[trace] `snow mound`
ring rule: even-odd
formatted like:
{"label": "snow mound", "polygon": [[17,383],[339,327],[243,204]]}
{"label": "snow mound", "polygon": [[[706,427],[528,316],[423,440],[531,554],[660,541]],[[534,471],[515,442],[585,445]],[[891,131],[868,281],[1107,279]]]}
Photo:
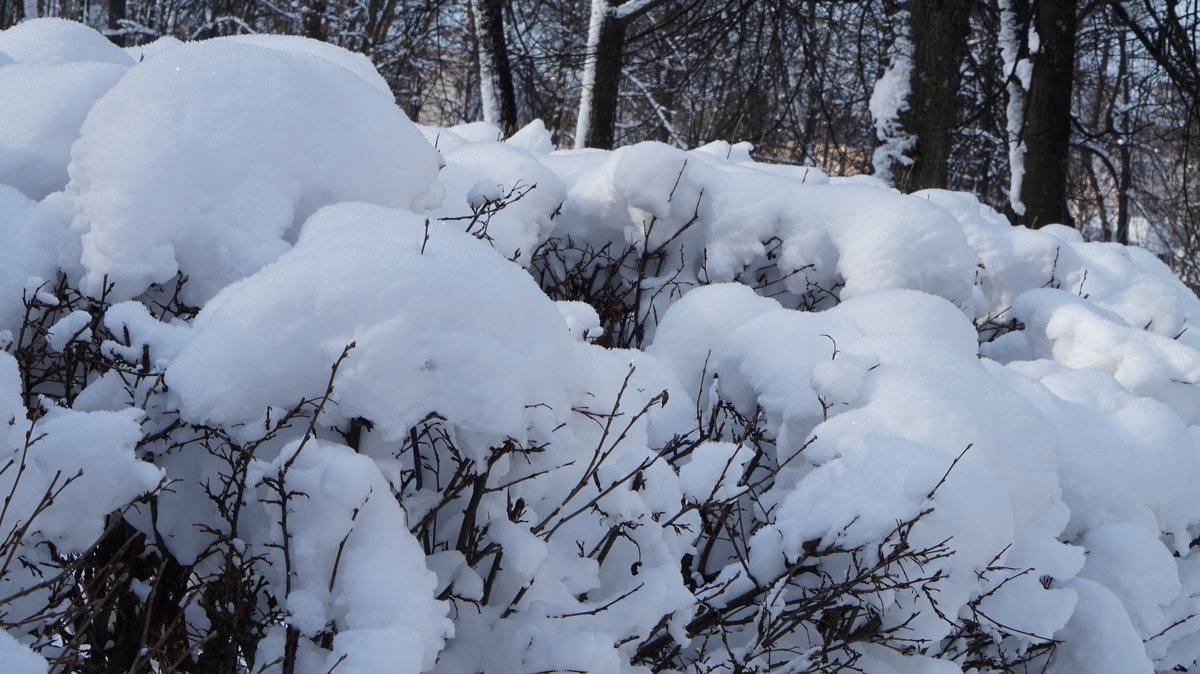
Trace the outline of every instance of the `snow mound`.
{"label": "snow mound", "polygon": [[171,36],[162,36],[148,43],[131,47],[126,47],[125,50],[134,60],[140,62],[148,58],[150,58],[183,44],[183,41]]}
{"label": "snow mound", "polygon": [[80,268],[71,270],[87,293],[98,297],[110,283],[109,299],[128,299],[183,272],[192,280],[183,291],[183,300],[198,306],[230,282],[251,274],[287,250],[299,224],[324,204],[355,200],[420,210],[437,202],[437,158],[398,108],[346,68],[309,56],[226,41],[182,45],[138,65],[92,108],[72,152],[70,193],[75,201],[74,231],[81,237]]}
{"label": "snow mound", "polygon": [[45,283],[53,279],[57,271],[57,256],[63,240],[67,223],[66,205],[61,194],[51,196],[40,202],[34,202],[14,188],[0,184],[0,239],[5,242],[0,248],[0,336],[6,331],[14,335],[18,333],[25,309],[24,300],[32,300]]}
{"label": "snow mound", "polygon": [[228,41],[282,51],[308,55],[334,63],[352,72],[376,89],[390,98],[392,94],[391,89],[367,57],[332,44],[299,36],[264,34],[244,34],[221,37],[216,41]]}
{"label": "snow mound", "polygon": [[[321,670],[333,667],[358,674],[418,674],[431,668],[444,639],[454,632],[447,615],[447,605],[434,599],[436,576],[426,567],[424,554],[406,526],[404,511],[390,494],[390,488],[374,462],[344,446],[321,442],[295,443],[284,446],[275,461],[254,467],[265,475],[284,475],[287,487],[307,496],[292,500],[288,516],[292,566],[291,594],[287,598],[288,620],[308,636],[316,636],[332,623],[340,628]],[[287,566],[277,550],[271,559],[278,575]],[[271,542],[282,543],[283,530],[272,531]],[[270,498],[268,489],[261,487],[264,500]],[[264,505],[269,518],[274,506]]]}
{"label": "snow mound", "polygon": [[127,67],[133,64],[133,59],[99,32],[78,22],[57,18],[36,18],[18,24],[0,32],[0,50],[18,63],[52,65],[80,62],[97,62],[114,64]]}
{"label": "snow mound", "polygon": [[486,236],[501,254],[527,266],[532,253],[549,235],[553,227],[553,218],[566,197],[566,187],[556,175],[544,167],[528,152],[510,144],[494,142],[472,142],[443,152],[446,164],[438,178],[447,191],[442,206],[431,214],[443,218],[455,218],[450,224]]}
{"label": "snow mound", "polygon": [[[546,163],[559,170],[568,186],[568,198],[562,209],[561,233],[590,243],[595,247],[629,244],[663,261],[656,263],[656,274],[670,274],[677,283],[745,282],[788,294],[780,300],[789,306],[823,306],[829,296],[850,297],[875,290],[906,288],[923,290],[964,306],[974,298],[974,256],[959,224],[949,213],[923,199],[858,185],[829,186],[827,175],[815,168],[765,165],[750,160],[748,147],[715,144],[687,152],[656,143],[644,143],[607,153],[554,153]],[[754,278],[760,269],[770,269],[763,278]]]}
{"label": "snow mound", "polygon": [[72,62],[61,64],[16,64],[0,67],[0,90],[8,92],[0,101],[0,182],[14,186],[31,198],[40,200],[52,192],[62,190],[67,184],[71,147],[79,136],[79,130],[93,104],[125,75],[127,68],[109,63]]}
{"label": "snow mound", "polygon": [[[195,321],[196,334],[170,366],[166,376],[188,419],[232,424],[257,420],[269,407],[290,408],[304,395],[323,392],[333,363],[348,344],[356,344],[337,377],[338,416],[368,418],[390,437],[398,437],[433,412],[471,431],[499,437],[526,437],[530,416],[547,432],[569,409],[561,374],[570,368],[571,340],[560,312],[518,267],[510,265],[486,244],[466,234],[434,225],[426,232],[423,218],[404,212],[356,203],[322,209],[307,222],[295,247],[274,264],[223,291],[207,305]],[[534,405],[543,413],[528,414],[525,407]]]}

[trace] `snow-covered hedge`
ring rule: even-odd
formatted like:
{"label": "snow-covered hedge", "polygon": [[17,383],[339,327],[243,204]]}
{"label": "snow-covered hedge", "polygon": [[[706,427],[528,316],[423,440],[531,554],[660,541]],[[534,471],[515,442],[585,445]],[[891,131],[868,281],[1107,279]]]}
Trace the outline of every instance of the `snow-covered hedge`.
{"label": "snow-covered hedge", "polygon": [[502,143],[488,125],[419,129],[401,114],[362,57],[295,37],[162,43],[125,53],[77,24],[38,19],[0,33],[0,454],[0,654],[6,671],[490,672],[936,672],[1041,671],[1068,674],[1192,671],[1200,657],[1200,472],[1200,302],[1146,250],[1084,241],[1069,228],[1017,229],[970,195],[936,191],[903,196],[864,178],[830,178],[818,169],[754,162],[747,146],[716,143],[687,152],[651,142],[613,151],[556,151],[537,121]]}

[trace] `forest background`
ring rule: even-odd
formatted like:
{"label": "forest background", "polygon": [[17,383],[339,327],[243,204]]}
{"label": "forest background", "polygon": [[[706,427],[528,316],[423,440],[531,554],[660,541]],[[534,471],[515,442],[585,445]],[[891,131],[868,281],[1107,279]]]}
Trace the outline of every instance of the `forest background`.
{"label": "forest background", "polygon": [[409,118],[433,126],[487,120],[509,133],[535,119],[544,120],[558,146],[611,148],[651,139],[689,149],[715,138],[750,141],[759,160],[820,166],[833,175],[874,174],[905,192],[934,187],[972,192],[1019,224],[1065,223],[1080,229],[1088,239],[1144,244],[1169,263],[1193,289],[1200,285],[1200,196],[1196,156],[1200,149],[1200,3],[1153,0],[626,0],[177,0],[0,0],[0,30],[33,15],[73,18],[98,28],[121,46],[136,46],[165,36],[188,40],[252,32],[302,34],[369,55]]}

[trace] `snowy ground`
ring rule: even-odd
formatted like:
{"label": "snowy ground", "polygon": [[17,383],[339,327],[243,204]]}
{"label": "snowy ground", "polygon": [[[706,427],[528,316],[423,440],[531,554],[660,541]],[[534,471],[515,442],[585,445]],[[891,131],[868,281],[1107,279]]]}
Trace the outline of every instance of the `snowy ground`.
{"label": "snowy ground", "polygon": [[[970,195],[938,191],[903,196],[868,178],[830,178],[818,169],[755,163],[747,146],[719,142],[687,152],[651,143],[607,151],[556,151],[539,121],[501,143],[494,127],[419,128],[402,115],[366,58],[299,38],[263,37],[119,49],[80,24],[38,19],[0,33],[0,202],[0,344],[16,354],[29,307],[55,312],[54,279],[92,299],[57,317],[46,338],[53,354],[93,344],[110,361],[144,368],[133,384],[117,366],[29,416],[18,359],[0,353],[0,451],[27,470],[0,472],[0,531],[35,522],[9,549],[36,564],[51,541],[64,555],[88,549],[109,513],[168,479],[153,520],[140,504],[127,517],[201,577],[220,531],[261,559],[262,593],[284,607],[254,657],[260,666],[280,659],[289,626],[301,635],[297,672],[634,672],[667,662],[680,671],[835,671],[839,662],[872,674],[983,671],[1031,654],[1030,671],[1076,674],[1193,671],[1200,653],[1200,557],[1191,554],[1200,530],[1200,301],[1145,249],[1083,241],[1073,229],[1017,229]],[[207,428],[256,453],[245,467],[245,512],[234,527],[203,494],[225,465],[182,437]],[[14,619],[0,641],[7,672],[41,672],[62,645]],[[563,276],[599,270],[616,275],[631,318],[621,324],[606,308],[564,299]],[[32,574],[6,562],[0,577],[6,619],[38,614]],[[273,427],[303,400],[323,402],[316,423]],[[80,469],[83,475],[42,511],[40,495]],[[189,279],[176,299],[200,313],[163,311],[181,274]],[[176,419],[184,422],[173,439],[154,436]],[[852,580],[885,561],[890,574]],[[830,628],[833,615],[851,616],[843,631]]]}

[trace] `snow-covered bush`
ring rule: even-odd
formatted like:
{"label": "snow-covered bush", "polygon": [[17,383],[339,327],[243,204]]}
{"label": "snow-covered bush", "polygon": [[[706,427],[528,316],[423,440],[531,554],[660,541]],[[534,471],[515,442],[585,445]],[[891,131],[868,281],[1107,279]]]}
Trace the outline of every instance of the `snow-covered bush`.
{"label": "snow-covered bush", "polygon": [[650,143],[609,151],[555,151],[538,122],[503,141],[495,127],[416,128],[388,99],[362,58],[296,37],[167,44],[130,58],[75,24],[37,20],[0,33],[0,82],[16,82],[0,107],[0,487],[0,652],[7,671],[364,672],[934,672],[1043,671],[1058,673],[1197,671],[1200,658],[1200,392],[1200,302],[1146,250],[1083,241],[1072,229],[1017,229],[969,195],[939,191],[903,196],[866,178],[832,178],[817,169],[753,162],[747,146],[715,143],[688,152]]}

